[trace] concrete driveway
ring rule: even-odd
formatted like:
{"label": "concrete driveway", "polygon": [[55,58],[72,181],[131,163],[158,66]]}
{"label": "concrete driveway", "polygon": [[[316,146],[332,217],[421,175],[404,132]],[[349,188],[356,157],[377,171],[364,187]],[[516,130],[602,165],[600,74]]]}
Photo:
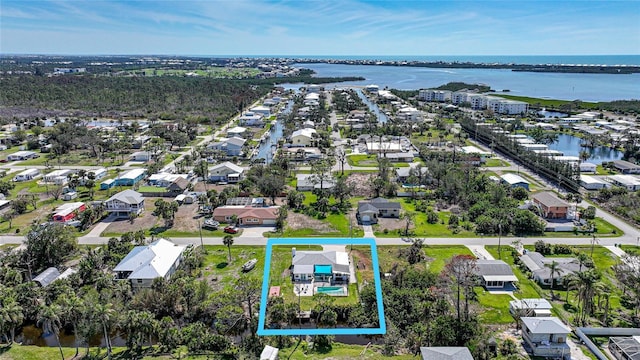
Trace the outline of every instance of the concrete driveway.
{"label": "concrete driveway", "polygon": [[241,227],[242,231],[241,237],[257,237],[264,238],[263,233],[269,231],[273,231],[275,230],[275,226],[249,226],[247,227],[243,226]]}

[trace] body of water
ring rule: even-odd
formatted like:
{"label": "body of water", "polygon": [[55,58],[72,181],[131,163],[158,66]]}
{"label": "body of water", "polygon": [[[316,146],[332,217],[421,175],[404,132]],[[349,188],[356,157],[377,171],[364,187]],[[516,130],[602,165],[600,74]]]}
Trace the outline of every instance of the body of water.
{"label": "body of water", "polygon": [[362,93],[361,89],[355,89],[356,92],[365,105],[366,104],[371,112],[377,116],[378,122],[382,123],[386,123],[388,119],[386,115],[379,109],[378,105],[372,102]]}
{"label": "body of water", "polygon": [[[275,125],[272,126],[270,130],[270,137],[265,141],[259,145],[258,149],[258,153],[254,158],[264,158],[266,161],[266,163],[270,163],[273,157],[272,155],[273,147],[277,145],[278,141],[283,135],[283,125],[281,121],[276,121]],[[284,114],[289,114],[293,107],[293,101],[289,99],[285,108],[282,112]]]}
{"label": "body of water", "polygon": [[[376,84],[382,88],[386,87],[404,90],[410,90],[436,87],[451,82],[479,83],[487,85],[498,92],[508,90],[510,95],[569,100],[596,101],[607,101],[627,99],[640,99],[640,73],[619,75],[611,74],[549,73],[525,72],[516,72],[506,69],[451,69],[395,66],[352,65],[318,63],[316,64],[295,64],[295,66],[313,69],[318,77],[330,77],[361,76],[367,80],[341,83],[334,86]],[[328,89],[332,85],[325,85]]]}
{"label": "body of water", "polygon": [[603,146],[592,148],[580,147],[581,139],[572,135],[562,134],[558,134],[558,140],[554,143],[549,145],[549,149],[562,151],[565,156],[579,156],[580,151],[585,151],[589,153],[590,157],[587,162],[598,164],[605,162],[622,159],[623,154],[622,152]]}

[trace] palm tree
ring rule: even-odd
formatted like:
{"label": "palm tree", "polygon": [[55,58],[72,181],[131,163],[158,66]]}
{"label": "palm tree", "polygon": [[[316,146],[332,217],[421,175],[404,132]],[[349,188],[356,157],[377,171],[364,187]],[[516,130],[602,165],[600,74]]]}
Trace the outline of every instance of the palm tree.
{"label": "palm tree", "polygon": [[58,343],[58,345],[61,357],[64,360],[64,356],[60,342],[59,335],[62,325],[59,315],[61,313],[61,309],[59,305],[54,304],[49,306],[44,305],[40,307],[37,316],[37,324],[42,327],[42,329],[45,334],[50,333],[54,334]]}
{"label": "palm tree", "polygon": [[16,301],[12,301],[7,303],[0,307],[0,328],[4,329],[8,328],[10,333],[10,339],[7,341],[11,344],[15,341],[15,328],[20,325],[24,320],[24,316],[23,309]]}
{"label": "palm tree", "polygon": [[587,316],[591,314],[591,310],[593,306],[593,300],[597,282],[600,280],[601,275],[594,269],[590,269],[576,274],[577,278],[578,293],[578,297],[580,308],[580,312],[578,320],[579,324],[584,324]]}
{"label": "palm tree", "polygon": [[233,237],[230,235],[225,235],[223,239],[223,243],[228,249],[228,255],[229,263],[231,263],[231,254],[230,249],[232,244],[233,246],[234,241]]}
{"label": "palm tree", "polygon": [[555,281],[555,275],[561,275],[563,270],[559,267],[559,263],[555,261],[550,262],[552,263],[546,263],[545,266],[549,268],[551,281],[550,285],[551,299],[553,300],[555,297],[553,290]]}
{"label": "palm tree", "polygon": [[79,338],[78,325],[81,319],[84,305],[82,299],[75,294],[68,296],[65,294],[60,297],[59,300],[62,312],[62,319],[66,322],[71,324],[73,328],[75,343],[76,350],[75,357],[79,356],[78,355],[79,349]]}
{"label": "palm tree", "polygon": [[102,326],[105,339],[105,343],[107,347],[107,352],[109,360],[111,357],[111,344],[108,331],[108,325],[113,319],[115,312],[113,309],[111,304],[103,304],[99,303],[94,306],[95,313],[98,319]]}

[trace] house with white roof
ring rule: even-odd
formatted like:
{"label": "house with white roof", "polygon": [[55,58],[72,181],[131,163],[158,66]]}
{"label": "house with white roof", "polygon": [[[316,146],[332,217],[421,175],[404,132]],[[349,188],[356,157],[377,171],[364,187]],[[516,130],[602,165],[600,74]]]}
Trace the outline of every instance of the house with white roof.
{"label": "house with white roof", "polygon": [[116,194],[107,200],[105,202],[105,207],[107,212],[121,218],[129,218],[130,214],[139,215],[144,209],[144,199],[143,195],[133,190],[127,189]]}
{"label": "house with white roof", "polygon": [[223,151],[228,156],[241,156],[243,153],[243,148],[246,141],[245,139],[235,136],[233,137],[209,144],[207,147],[208,150],[217,151]]}
{"label": "house with white roof", "polygon": [[248,111],[248,112],[243,113],[238,119],[240,125],[245,126],[256,126],[260,127],[264,125],[263,115],[256,113]]}
{"label": "house with white roof", "polygon": [[227,130],[227,132],[226,132],[228,137],[237,137],[242,138],[242,136],[246,133],[247,129],[245,127],[237,126]]}
{"label": "house with white roof", "polygon": [[139,151],[132,153],[130,156],[131,161],[143,162],[147,162],[151,160],[152,158],[152,152],[150,151]]}
{"label": "house with white roof", "polygon": [[611,186],[609,183],[599,178],[593,177],[595,176],[584,175],[580,175],[580,182],[581,186],[588,190],[597,190],[609,187]]}
{"label": "house with white roof", "polygon": [[521,320],[522,337],[525,343],[525,349],[529,350],[534,356],[563,358],[570,357],[571,350],[566,341],[571,329],[564,324],[561,320],[555,317],[523,317]]}
{"label": "house with white roof", "polygon": [[73,203],[68,203],[60,205],[56,208],[54,213],[52,216],[52,220],[55,222],[62,222],[62,223],[70,221],[76,218],[78,214],[86,210],[86,205],[82,202],[71,202]]}
{"label": "house with white roof", "polygon": [[312,145],[312,141],[314,137],[317,133],[315,129],[305,128],[294,131],[291,136],[291,142],[292,146],[301,147],[307,147]]}
{"label": "house with white roof", "polygon": [[597,165],[593,163],[585,162],[580,162],[579,164],[579,168],[580,172],[585,172],[596,173],[597,169]]}
{"label": "house with white roof", "polygon": [[43,182],[51,184],[62,185],[67,184],[69,175],[76,173],[76,170],[66,169],[61,169],[59,170],[55,170],[43,176]]}
{"label": "house with white roof", "polygon": [[256,114],[259,114],[264,116],[267,117],[271,115],[271,109],[267,106],[258,106],[251,108],[250,111]]}
{"label": "house with white roof", "polygon": [[545,299],[538,298],[540,299],[522,299],[514,300],[510,301],[509,308],[510,313],[514,316],[517,316],[518,318],[525,317],[546,317],[551,316],[552,305]]}
{"label": "house with white roof", "polygon": [[225,163],[218,164],[210,168],[209,169],[209,181],[214,182],[225,182],[234,183],[238,182],[243,179],[244,168],[230,162],[223,162]]}
{"label": "house with white roof", "polygon": [[336,283],[348,283],[350,276],[350,262],[348,253],[340,251],[296,251],[296,248],[292,248],[292,280],[295,282],[306,282],[311,281],[315,282]]}
{"label": "house with white roof", "polygon": [[146,246],[136,246],[114,269],[116,280],[128,280],[134,290],[151,287],[154,279],[159,278],[169,279],[172,274],[177,270],[182,260],[185,247],[177,245],[164,239],[159,239]]}
{"label": "house with white roof", "polygon": [[529,182],[517,174],[508,173],[500,176],[501,180],[501,183],[509,185],[512,188],[518,187],[522,187],[526,189],[527,190],[529,190]]}
{"label": "house with white roof", "polygon": [[19,161],[37,158],[40,156],[38,154],[32,151],[18,151],[16,152],[8,155],[7,158],[8,161]]}
{"label": "house with white roof", "polygon": [[13,181],[16,182],[29,181],[34,179],[40,175],[40,170],[38,169],[27,169],[23,171],[14,176]]}
{"label": "house with white roof", "polygon": [[623,187],[630,191],[635,191],[640,190],[640,179],[632,175],[611,175],[606,178],[609,182],[617,186]]}
{"label": "house with white roof", "polygon": [[133,186],[144,178],[146,171],[145,169],[132,169],[117,177],[114,186]]}

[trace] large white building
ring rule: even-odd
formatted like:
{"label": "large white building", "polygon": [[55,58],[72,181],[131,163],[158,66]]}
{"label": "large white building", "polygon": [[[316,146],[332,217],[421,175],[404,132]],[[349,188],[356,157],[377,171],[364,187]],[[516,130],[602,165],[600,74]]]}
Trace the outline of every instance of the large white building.
{"label": "large white building", "polygon": [[439,102],[451,101],[452,93],[451,91],[445,90],[423,89],[419,90],[418,100],[428,101]]}
{"label": "large white building", "polygon": [[[528,103],[514,100],[505,99],[500,97],[462,91],[457,91],[450,94],[450,99],[453,104],[469,103],[472,109],[479,110],[487,109],[492,111],[495,113],[512,115],[515,114],[522,114],[527,112],[529,108]],[[425,90],[424,94],[425,98],[435,98],[436,94],[432,94]],[[434,100],[433,101],[446,101],[444,100]]]}

